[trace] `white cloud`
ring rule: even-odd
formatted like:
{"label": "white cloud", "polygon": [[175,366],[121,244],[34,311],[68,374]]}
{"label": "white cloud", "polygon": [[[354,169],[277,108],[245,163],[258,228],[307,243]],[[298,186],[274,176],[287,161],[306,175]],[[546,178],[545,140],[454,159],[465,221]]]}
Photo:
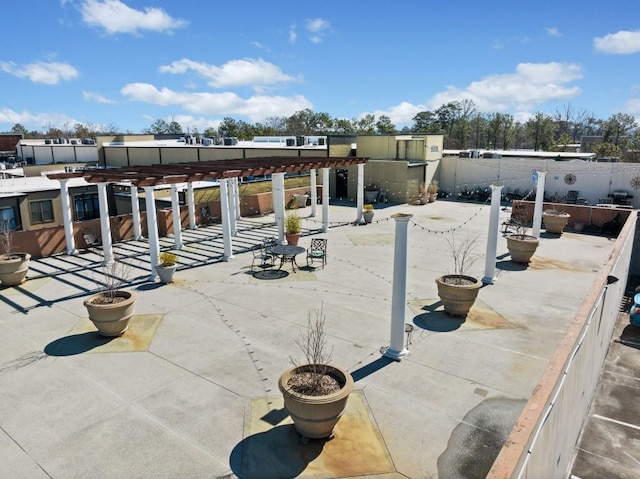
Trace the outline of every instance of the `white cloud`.
{"label": "white cloud", "polygon": [[203,133],[205,129],[210,128],[217,129],[222,120],[220,119],[213,119],[202,117],[195,117],[191,115],[172,115],[163,119],[168,122],[175,121],[179,123],[182,127],[184,132],[194,133],[194,128],[197,128],[198,132]]}
{"label": "white cloud", "polygon": [[551,62],[535,64],[531,63],[522,63],[517,66],[515,73],[491,75],[462,88],[450,86],[444,91],[436,94],[429,101],[430,108],[436,108],[451,101],[466,99],[473,100],[480,111],[493,112],[534,109],[538,105],[552,101],[565,100],[576,96],[582,91],[576,86],[565,85],[582,77],[582,70],[580,65],[576,64]]}
{"label": "white cloud", "polygon": [[184,58],[160,67],[160,71],[164,73],[182,74],[192,70],[208,80],[209,85],[216,88],[244,86],[249,85],[262,85],[293,81],[293,77],[285,74],[275,65],[260,59],[242,59],[230,61],[221,66],[217,66]]}
{"label": "white cloud", "polygon": [[289,42],[291,43],[295,43],[297,39],[297,35],[296,26],[294,25],[292,25],[289,30]]}
{"label": "white cloud", "polygon": [[415,104],[403,102],[386,110],[380,110],[373,112],[376,116],[388,115],[395,125],[406,125],[412,123],[412,119],[419,111],[434,110],[446,103],[468,99],[473,100],[480,112],[513,112],[515,118],[527,119],[532,116],[530,112],[538,106],[547,102],[572,98],[580,93],[580,88],[565,85],[582,77],[582,70],[579,64],[557,63],[552,62],[539,64],[525,63],[519,64],[514,73],[491,75],[474,82],[463,88],[450,86],[444,91],[436,94],[423,104]]}
{"label": "white cloud", "polygon": [[171,32],[176,29],[182,28],[189,24],[186,20],[173,18],[161,8],[151,7],[146,7],[141,11],[128,6],[120,0],[85,0],[81,6],[82,19],[86,24],[104,29],[108,34],[123,33],[136,34],[143,30],[159,32]]}
{"label": "white cloud", "polygon": [[94,102],[102,104],[115,104],[118,102],[114,100],[111,100],[97,93],[93,92],[83,91],[82,93],[83,97],[85,100]]}
{"label": "white cloud", "polygon": [[598,52],[610,54],[632,54],[640,52],[640,30],[638,31],[620,31],[616,33],[606,35],[603,37],[596,37],[593,42],[595,50]]}
{"label": "white cloud", "polygon": [[546,27],[545,29],[548,35],[556,37],[560,37],[563,35],[562,34],[558,28],[554,27]]}
{"label": "white cloud", "polygon": [[324,39],[328,30],[330,29],[330,25],[328,21],[320,18],[316,18],[312,19],[306,19],[305,26],[308,32],[310,32],[309,40],[313,43],[321,43]]}
{"label": "white cloud", "polygon": [[[378,118],[382,115],[388,116],[393,124],[397,125],[407,125],[412,124],[412,119],[418,113],[427,109],[424,105],[417,105],[407,102],[402,102],[398,105],[394,106],[387,110],[377,110],[372,113]],[[367,113],[361,113],[360,118],[366,114]]]}
{"label": "white cloud", "polygon": [[[71,118],[66,115],[57,113],[31,113],[27,111],[17,112],[8,108],[2,108],[0,111],[0,124],[5,124],[13,126],[17,123],[24,125],[38,125],[39,128],[46,129],[50,125],[74,124],[78,122],[75,119]],[[27,127],[30,131],[34,127]]]}
{"label": "white cloud", "polygon": [[326,30],[330,28],[330,24],[326,20],[319,18],[313,19],[306,19],[306,27],[308,31],[317,33]]}
{"label": "white cloud", "polygon": [[58,83],[63,80],[68,81],[72,80],[78,77],[79,73],[74,67],[66,63],[56,62],[35,62],[24,65],[17,65],[12,62],[0,62],[0,70],[20,78],[27,78],[35,83],[40,83],[52,85]]}
{"label": "white cloud", "polygon": [[624,105],[622,111],[628,114],[630,114],[638,118],[640,117],[640,98],[630,98]]}
{"label": "white cloud", "polygon": [[140,101],[161,106],[178,105],[188,112],[199,115],[244,115],[254,122],[259,121],[271,116],[289,116],[297,111],[307,108],[312,108],[312,104],[304,96],[296,95],[292,97],[256,95],[245,99],[231,92],[214,93],[204,92],[178,92],[165,88],[159,89],[149,83],[131,83],[124,86],[120,91],[124,96],[133,101]]}

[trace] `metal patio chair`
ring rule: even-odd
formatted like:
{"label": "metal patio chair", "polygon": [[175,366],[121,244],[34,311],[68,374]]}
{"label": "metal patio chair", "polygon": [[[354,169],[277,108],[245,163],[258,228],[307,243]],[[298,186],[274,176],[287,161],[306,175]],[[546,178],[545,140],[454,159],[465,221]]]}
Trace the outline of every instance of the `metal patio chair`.
{"label": "metal patio chair", "polygon": [[327,239],[317,238],[311,240],[311,246],[307,250],[306,260],[309,267],[309,263],[313,264],[314,261],[321,261],[323,269],[327,261]]}

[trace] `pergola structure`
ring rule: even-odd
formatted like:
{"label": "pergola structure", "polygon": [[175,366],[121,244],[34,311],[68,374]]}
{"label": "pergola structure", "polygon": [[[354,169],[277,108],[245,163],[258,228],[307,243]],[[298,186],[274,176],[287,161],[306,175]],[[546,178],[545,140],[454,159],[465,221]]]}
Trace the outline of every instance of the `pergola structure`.
{"label": "pergola structure", "polygon": [[[112,240],[109,220],[107,183],[129,183],[131,190],[131,202],[135,239],[142,239],[142,234],[137,193],[139,188],[143,188],[145,192],[149,248],[151,263],[151,279],[155,279],[159,250],[159,239],[155,201],[153,193],[154,187],[170,185],[174,233],[174,249],[182,249],[182,241],[178,186],[187,183],[186,201],[188,206],[190,229],[196,229],[193,183],[197,181],[218,180],[220,185],[221,219],[223,234],[225,259],[233,259],[231,237],[236,234],[235,221],[240,218],[240,207],[238,181],[240,177],[271,175],[274,212],[280,243],[284,242],[284,177],[286,173],[305,171],[310,171],[312,216],[316,213],[317,196],[316,185],[316,169],[322,169],[324,186],[329,186],[329,172],[331,168],[357,165],[357,213],[356,222],[361,222],[364,196],[364,168],[367,158],[347,157],[273,157],[255,158],[121,167],[48,174],[48,178],[60,181],[63,216],[67,254],[76,254],[70,200],[67,179],[81,177],[89,183],[97,183],[104,262],[113,263]],[[322,231],[327,231],[328,225],[329,187],[322,189]]]}

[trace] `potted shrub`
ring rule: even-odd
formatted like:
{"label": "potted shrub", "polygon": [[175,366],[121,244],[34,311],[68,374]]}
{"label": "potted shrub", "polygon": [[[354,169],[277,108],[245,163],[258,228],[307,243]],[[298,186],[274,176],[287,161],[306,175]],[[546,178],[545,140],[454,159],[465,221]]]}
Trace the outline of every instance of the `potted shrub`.
{"label": "potted shrub", "polygon": [[135,293],[119,289],[128,281],[129,268],[122,260],[117,259],[111,263],[103,265],[103,290],[86,298],[83,303],[89,313],[89,318],[94,324],[101,335],[109,337],[120,336],[127,330],[136,298]]}
{"label": "potted shrub", "polygon": [[374,208],[372,204],[365,204],[363,207],[363,216],[365,223],[371,223],[374,216]]}
{"label": "potted shrub", "polygon": [[158,274],[160,281],[164,284],[173,282],[173,277],[177,267],[177,257],[175,254],[168,252],[162,252],[159,256],[159,261],[156,270]]}
{"label": "potted shrub", "polygon": [[284,224],[285,236],[288,244],[293,245],[297,245],[301,234],[302,218],[294,212],[290,212],[286,215]]}
{"label": "potted shrub", "polygon": [[507,245],[512,261],[517,263],[528,264],[535,253],[539,244],[539,238],[535,236],[527,234],[527,222],[522,211],[523,206],[515,202],[512,208],[512,214],[508,224],[516,231],[506,235]]}
{"label": "potted shrub", "polygon": [[543,211],[543,220],[545,227],[547,233],[562,235],[564,229],[567,224],[570,217],[569,213],[564,212],[554,209],[551,209]]}
{"label": "potted shrub", "polygon": [[348,397],[353,388],[353,379],[349,372],[342,368],[330,364],[331,352],[326,351],[325,315],[322,306],[315,314],[315,320],[309,312],[307,329],[303,332],[300,339],[297,343],[304,355],[304,363],[300,364],[292,359],[293,366],[286,370],[279,378],[278,386],[283,395],[285,407],[293,421],[295,429],[305,438],[325,438],[331,436],[335,426],[346,409]]}
{"label": "potted shrub", "polygon": [[0,222],[0,247],[2,251],[0,255],[0,283],[4,286],[20,285],[24,281],[28,271],[31,255],[27,253],[19,253],[13,252],[13,238],[14,230],[11,226],[9,219],[2,219]]}
{"label": "potted shrub", "polygon": [[479,290],[482,285],[479,280],[466,274],[467,270],[474,264],[478,257],[473,251],[477,238],[468,238],[462,241],[457,241],[453,235],[451,239],[446,241],[454,263],[454,273],[441,276],[436,279],[438,294],[443,305],[446,313],[456,316],[466,316],[471,308],[477,297]]}
{"label": "potted shrub", "polygon": [[435,202],[437,198],[438,192],[438,184],[439,184],[437,180],[432,180],[429,184],[426,189],[427,190],[427,194],[428,202]]}

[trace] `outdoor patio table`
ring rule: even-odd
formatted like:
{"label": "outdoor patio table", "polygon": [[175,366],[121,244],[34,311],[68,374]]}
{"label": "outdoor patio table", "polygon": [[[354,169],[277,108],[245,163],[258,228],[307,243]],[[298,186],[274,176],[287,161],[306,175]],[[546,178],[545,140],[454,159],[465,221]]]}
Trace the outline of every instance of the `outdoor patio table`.
{"label": "outdoor patio table", "polygon": [[297,255],[305,252],[306,251],[304,247],[293,245],[279,245],[270,248],[270,252],[280,257],[280,265],[278,269],[279,271],[281,269],[285,262],[291,262],[293,272],[296,273],[296,267],[299,269],[295,259]]}

